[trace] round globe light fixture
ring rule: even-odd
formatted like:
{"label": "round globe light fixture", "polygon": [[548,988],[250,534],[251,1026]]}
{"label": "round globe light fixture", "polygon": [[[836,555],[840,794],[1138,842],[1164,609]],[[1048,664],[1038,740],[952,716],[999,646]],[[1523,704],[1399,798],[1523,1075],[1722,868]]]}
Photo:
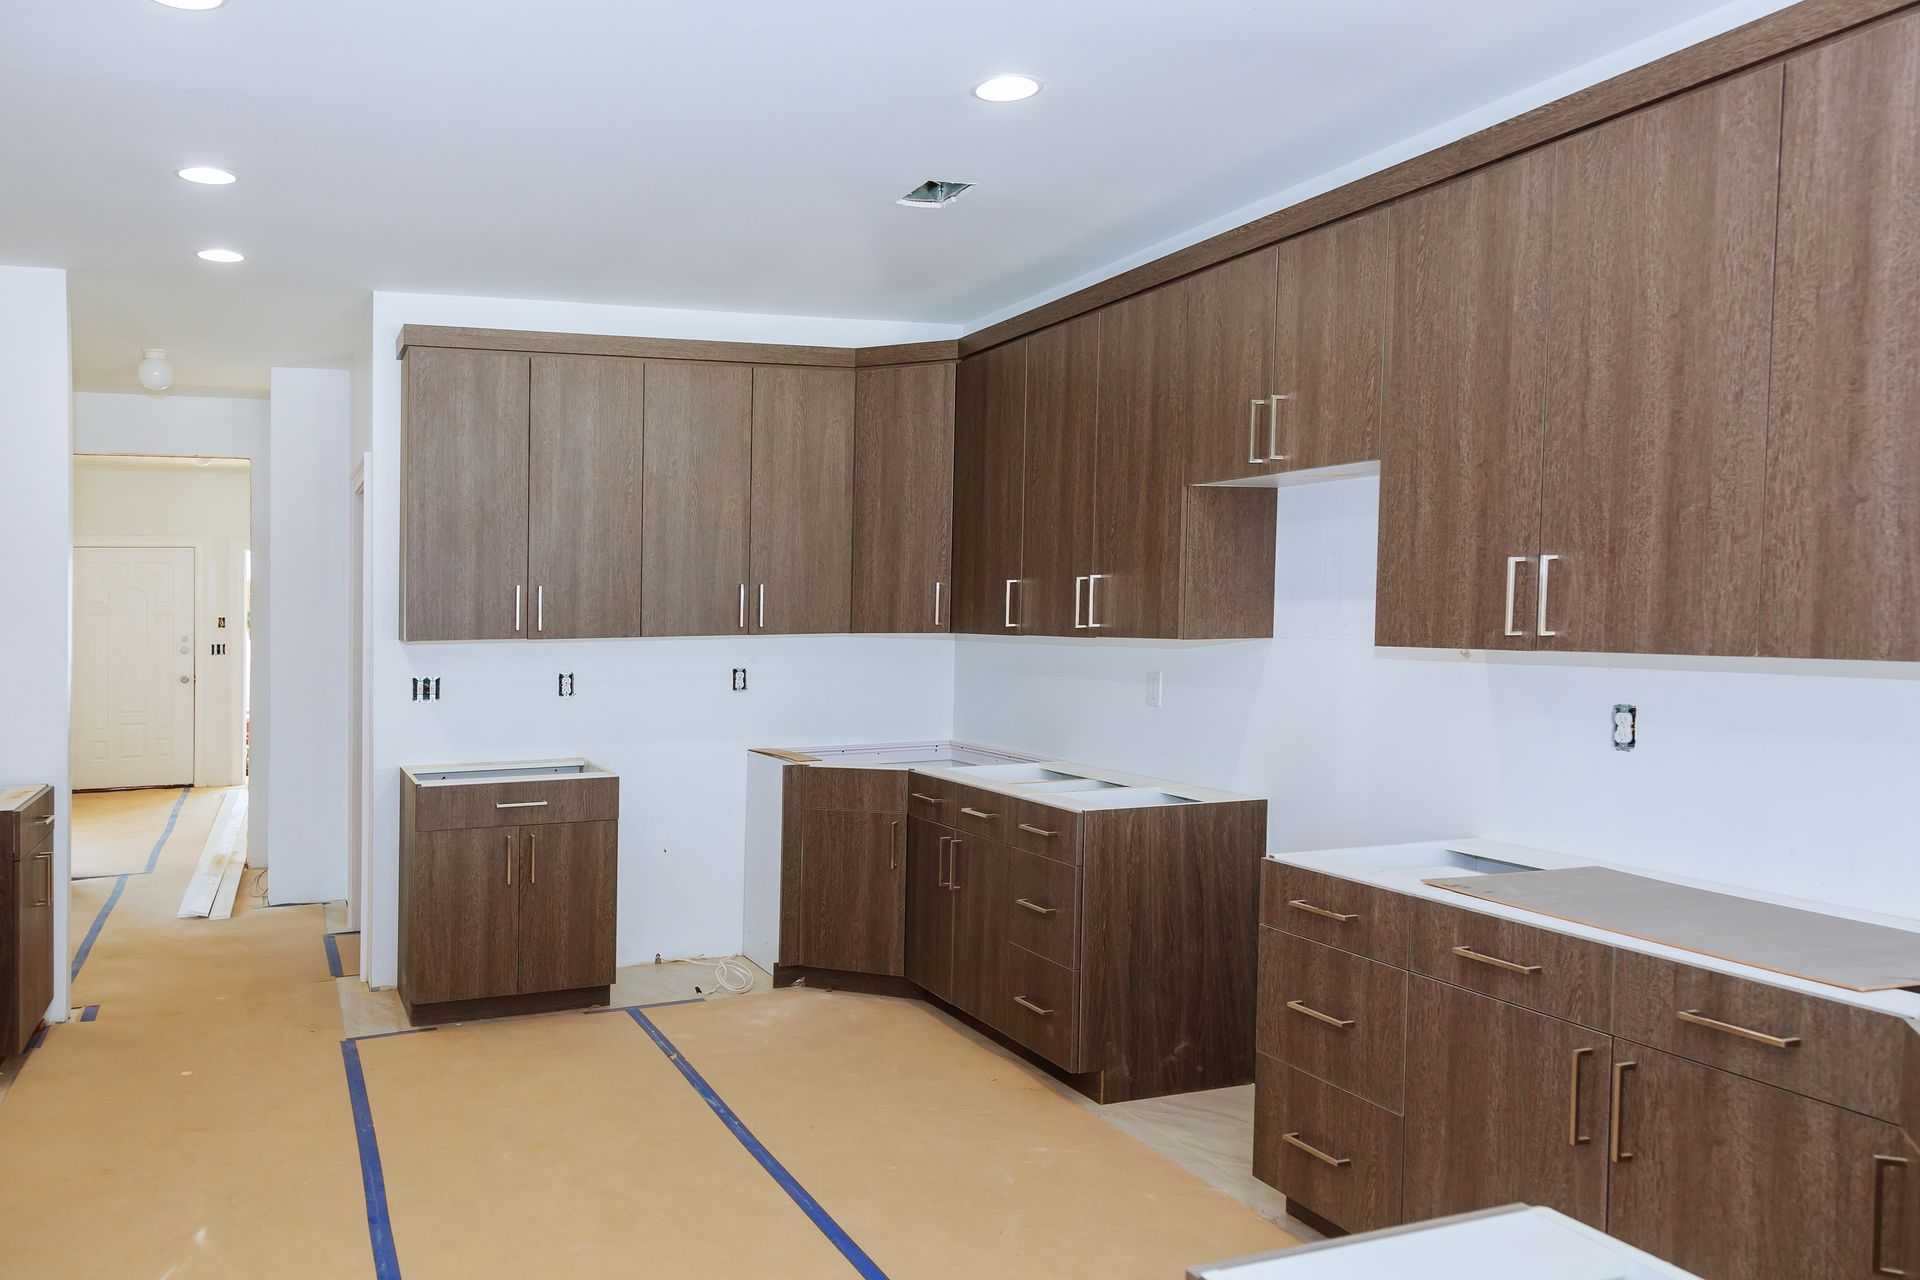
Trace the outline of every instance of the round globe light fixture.
{"label": "round globe light fixture", "polygon": [[244,254],[234,250],[222,248],[210,248],[199,251],[196,256],[205,261],[224,264],[238,263],[245,260]]}
{"label": "round globe light fixture", "polygon": [[145,390],[157,392],[167,390],[173,383],[173,369],[163,348],[142,349],[136,372],[139,383]]}
{"label": "round globe light fixture", "polygon": [[990,102],[999,103],[1019,101],[1032,97],[1041,90],[1042,84],[1037,78],[1024,74],[1011,73],[993,76],[977,84],[972,91],[977,98]]}
{"label": "round globe light fixture", "polygon": [[197,11],[205,11],[220,8],[226,0],[156,0],[162,5],[180,10]]}
{"label": "round globe light fixture", "polygon": [[231,185],[237,181],[237,176],[230,171],[210,166],[189,166],[176,171],[178,177],[188,182],[201,185],[218,186]]}

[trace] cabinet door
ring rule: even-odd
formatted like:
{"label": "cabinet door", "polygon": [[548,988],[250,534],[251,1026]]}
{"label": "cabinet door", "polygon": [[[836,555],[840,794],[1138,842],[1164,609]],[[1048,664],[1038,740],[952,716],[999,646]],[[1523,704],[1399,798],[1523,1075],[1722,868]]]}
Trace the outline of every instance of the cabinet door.
{"label": "cabinet door", "polygon": [[1280,452],[1272,395],[1281,390],[1274,380],[1277,261],[1283,246],[1250,254],[1194,275],[1188,283],[1188,373],[1192,430],[1190,480],[1203,483],[1267,475],[1287,468],[1273,456]]}
{"label": "cabinet door", "polygon": [[1023,504],[1027,343],[1019,341],[962,360],[957,370],[953,494],[954,532],[954,631],[975,634],[1012,634],[1020,627],[1021,603],[1016,594],[1022,574]]}
{"label": "cabinet door", "polygon": [[902,814],[810,809],[802,818],[801,964],[851,972],[896,975],[904,974],[907,866],[907,818]]}
{"label": "cabinet door", "polygon": [[746,630],[751,470],[752,369],[747,366],[666,361],[649,363],[646,371],[642,573],[641,577],[643,630],[646,635],[714,635]]}
{"label": "cabinet door", "polygon": [[1278,446],[1269,448],[1275,470],[1298,471],[1370,461],[1379,458],[1377,431],[1381,409],[1388,269],[1392,257],[1390,216],[1385,209],[1353,217],[1277,245],[1277,316],[1273,392],[1285,397],[1272,405],[1270,431]]}
{"label": "cabinet door", "polygon": [[1609,1100],[1607,1089],[1613,1043],[1610,1036],[1415,975],[1410,978],[1407,1033],[1404,1196],[1407,1219],[1416,1220],[1519,1202],[1547,1206],[1603,1230],[1607,1225]]}
{"label": "cabinet door", "polygon": [[1540,551],[1558,558],[1543,567],[1535,623],[1540,647],[1588,651],[1750,655],[1757,648],[1761,579],[1761,527],[1782,71],[1774,66],[1701,89],[1573,136],[1549,148],[1554,188],[1548,381]]}
{"label": "cabinet door", "polygon": [[47,1013],[53,996],[54,943],[53,938],[52,845],[50,839],[38,852],[21,855],[13,864],[16,878],[14,901],[17,906],[17,965],[15,999],[18,1026],[8,1029],[12,1037],[3,1050],[8,1054],[20,1053]]}
{"label": "cabinet door", "polygon": [[619,357],[533,356],[529,467],[529,578],[533,596],[526,634],[537,637],[636,637],[642,634],[643,361]]}
{"label": "cabinet door", "polygon": [[403,456],[402,640],[410,641],[506,639],[527,633],[529,361],[528,355],[417,347],[407,354]]}
{"label": "cabinet door", "polygon": [[918,818],[908,818],[905,976],[933,995],[946,1000],[952,991],[954,897],[949,886],[949,860],[953,833],[944,826]]}
{"label": "cabinet door", "polygon": [[403,866],[403,992],[414,1005],[515,994],[522,990],[519,955],[519,885],[524,876],[527,827],[447,830],[415,833]]}
{"label": "cabinet door", "polygon": [[1766,486],[1761,654],[1773,656],[1920,661],[1920,436],[1913,419],[1920,383],[1920,172],[1920,15],[1901,15],[1787,61]]}
{"label": "cabinet door", "polygon": [[866,633],[946,632],[952,628],[951,558],[954,396],[955,369],[950,363],[861,370],[856,379],[853,489],[852,572],[852,631]]}
{"label": "cabinet door", "polygon": [[1913,1274],[1920,1263],[1920,1162],[1895,1126],[1622,1040],[1617,1043],[1618,1101],[1609,1204],[1608,1233],[1709,1280],[1803,1280]]}
{"label": "cabinet door", "polygon": [[1551,161],[1536,151],[1403,200],[1390,209],[1394,246],[1386,386],[1383,401],[1376,643],[1385,646],[1503,649],[1532,647],[1532,559],[1538,548]]}
{"label": "cabinet door", "polygon": [[1181,531],[1190,435],[1187,424],[1187,285],[1183,282],[1138,295],[1100,311],[1100,364],[1093,578],[1088,582],[1087,625],[1096,634],[1161,638],[1179,635]]}
{"label": "cabinet door", "polygon": [[1046,329],[1027,340],[1026,445],[1024,547],[1018,599],[1020,630],[1028,634],[1059,635],[1084,634],[1085,576],[1093,571],[1094,486],[1099,375],[1099,318],[1087,316]]}
{"label": "cabinet door", "polygon": [[610,985],[614,982],[617,905],[617,823],[609,822],[552,824],[523,828],[525,877],[519,896],[519,989],[523,992],[559,991]]}
{"label": "cabinet door", "polygon": [[1001,1020],[997,1000],[1005,984],[1010,936],[1005,917],[1011,850],[996,841],[962,833],[955,838],[948,860],[950,883],[955,902],[953,930],[953,958],[950,1003],[992,1024]]}
{"label": "cabinet door", "polygon": [[754,631],[769,633],[846,633],[851,624],[854,372],[847,368],[759,367],[753,372],[751,618]]}

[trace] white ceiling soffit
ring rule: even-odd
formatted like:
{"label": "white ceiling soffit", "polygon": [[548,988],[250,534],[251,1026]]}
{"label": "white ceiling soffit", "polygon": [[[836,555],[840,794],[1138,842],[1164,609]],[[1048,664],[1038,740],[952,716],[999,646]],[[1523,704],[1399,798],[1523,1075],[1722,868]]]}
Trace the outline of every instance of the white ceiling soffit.
{"label": "white ceiling soffit", "polygon": [[[967,324],[1425,130],[1686,23],[1693,39],[1780,5],[1689,0],[914,0],[631,2],[593,0],[231,0],[212,12],[181,12],[147,0],[2,0],[0,17],[0,159],[0,261],[72,270],[77,386],[129,390],[140,346],[165,346],[182,391],[264,391],[269,364],[344,364],[371,288]],[[1019,104],[982,103],[969,88],[1002,70],[1039,75],[1044,92]],[[901,209],[894,200],[928,178],[977,184],[948,209]],[[196,187],[173,173],[195,163],[237,171],[235,186]],[[223,268],[193,257],[211,245],[244,251],[247,262]]]}

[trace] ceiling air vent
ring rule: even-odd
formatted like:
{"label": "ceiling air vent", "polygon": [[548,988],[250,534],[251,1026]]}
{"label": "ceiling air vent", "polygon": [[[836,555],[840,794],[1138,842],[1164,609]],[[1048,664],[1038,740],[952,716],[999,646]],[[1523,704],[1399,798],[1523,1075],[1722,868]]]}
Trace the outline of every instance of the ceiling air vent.
{"label": "ceiling air vent", "polygon": [[904,195],[896,203],[907,207],[936,208],[948,205],[973,185],[969,183],[933,180],[928,180]]}

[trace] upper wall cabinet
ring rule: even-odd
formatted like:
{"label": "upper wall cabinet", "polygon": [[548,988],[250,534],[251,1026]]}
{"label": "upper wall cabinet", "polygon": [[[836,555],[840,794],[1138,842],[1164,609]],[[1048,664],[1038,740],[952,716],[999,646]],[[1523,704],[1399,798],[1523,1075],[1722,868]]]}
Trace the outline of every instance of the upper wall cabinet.
{"label": "upper wall cabinet", "polygon": [[528,493],[529,525],[528,548],[531,625],[523,634],[548,638],[638,636],[642,626],[642,538],[644,362],[613,357],[536,355],[532,358]]}
{"label": "upper wall cabinet", "polygon": [[954,429],[953,511],[953,630],[983,634],[1016,634],[1019,627],[1017,593],[1022,572],[1023,486],[1027,343],[1014,343],[967,358],[958,367]]}
{"label": "upper wall cabinet", "polygon": [[649,361],[645,391],[647,442],[645,451],[642,553],[642,635],[706,635],[745,632],[749,625],[749,573],[754,370],[743,365]]}
{"label": "upper wall cabinet", "polygon": [[852,630],[866,633],[946,632],[952,628],[951,536],[955,370],[951,362],[863,369],[856,374],[852,530]]}
{"label": "upper wall cabinet", "polygon": [[1920,661],[1920,371],[1920,49],[1920,15],[1910,13],[1787,61],[1765,517],[1764,601],[1759,652],[1776,656]]}
{"label": "upper wall cabinet", "polygon": [[851,628],[853,444],[855,377],[851,369],[762,366],[753,370],[752,440],[751,591],[752,630],[787,634],[848,632]]}
{"label": "upper wall cabinet", "polygon": [[1100,317],[1083,316],[1023,339],[1027,363],[1024,539],[1015,619],[1021,633],[1060,636],[1086,634],[1086,584],[1094,566],[1095,480],[1099,454],[1097,409],[1100,374]]}

